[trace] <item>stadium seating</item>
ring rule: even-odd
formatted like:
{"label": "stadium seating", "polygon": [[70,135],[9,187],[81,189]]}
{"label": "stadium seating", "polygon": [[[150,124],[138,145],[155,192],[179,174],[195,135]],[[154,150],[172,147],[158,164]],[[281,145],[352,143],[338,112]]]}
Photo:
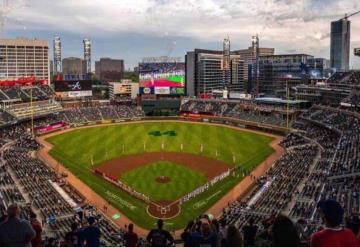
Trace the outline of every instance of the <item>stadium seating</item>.
{"label": "stadium seating", "polygon": [[[360,213],[360,115],[354,112],[319,106],[313,106],[292,123],[292,131],[280,142],[286,151],[262,177],[253,177],[255,186],[246,197],[225,207],[219,221],[224,221],[227,225],[234,224],[240,229],[248,223],[249,219],[254,219],[261,229],[266,228],[265,221],[279,213],[289,215],[294,221],[305,222],[302,234],[304,239],[321,226],[320,215],[316,208],[317,202],[321,199],[333,198],[340,202],[347,214]],[[83,197],[72,187],[64,182],[62,174],[58,174],[41,161],[30,154],[39,148],[39,144],[27,133],[30,123],[24,122],[0,129],[0,162],[0,199],[0,212],[4,213],[8,205],[15,202],[20,204],[24,210],[22,217],[27,218],[30,209],[36,213],[43,222],[46,229],[44,239],[52,237],[61,241],[73,222],[82,222],[77,213],[54,188],[53,183],[58,184],[86,214],[96,216],[103,234],[102,241],[105,246],[120,246],[124,244],[123,231],[114,225],[96,209],[86,203]],[[266,117],[266,112],[282,110],[250,103],[245,104],[222,101],[189,100],[181,106],[181,110],[189,112],[211,112],[221,116],[229,116],[256,122],[283,125],[284,121],[271,114]],[[106,105],[65,109],[58,114],[51,114],[46,117],[35,121],[35,125],[39,126],[62,120],[71,123],[143,117],[141,109],[125,105]],[[15,117],[0,111],[0,121],[3,123],[13,121]],[[21,112],[18,106],[12,106],[13,114],[20,118]],[[44,107],[41,100],[38,108]],[[261,109],[260,117],[256,109]],[[9,147],[1,151],[5,145]]]}

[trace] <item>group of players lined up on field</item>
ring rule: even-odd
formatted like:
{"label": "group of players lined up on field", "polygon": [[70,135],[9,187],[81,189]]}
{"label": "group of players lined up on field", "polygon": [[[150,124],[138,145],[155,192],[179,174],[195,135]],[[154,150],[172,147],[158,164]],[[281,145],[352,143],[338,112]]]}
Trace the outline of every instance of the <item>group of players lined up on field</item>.
{"label": "group of players lined up on field", "polygon": [[202,193],[206,191],[217,183],[229,176],[231,173],[231,171],[229,170],[215,177],[210,181],[209,181],[205,184],[186,195],[181,198],[179,203],[181,204],[186,202],[197,196]]}

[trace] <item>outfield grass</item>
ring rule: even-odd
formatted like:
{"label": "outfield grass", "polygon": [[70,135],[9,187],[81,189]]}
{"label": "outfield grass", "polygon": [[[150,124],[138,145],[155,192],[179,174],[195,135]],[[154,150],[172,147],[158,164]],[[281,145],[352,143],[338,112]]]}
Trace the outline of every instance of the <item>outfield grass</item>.
{"label": "outfield grass", "polygon": [[[92,158],[96,167],[106,161],[125,155],[143,153],[145,147],[145,152],[152,152],[161,150],[168,151],[179,151],[183,146],[183,152],[191,153],[200,155],[201,145],[203,151],[201,155],[221,160],[232,166],[241,166],[244,171],[250,171],[274,151],[269,145],[271,137],[249,132],[236,130],[221,126],[168,122],[147,122],[122,125],[100,126],[90,128],[73,130],[47,139],[54,146],[50,153],[53,157],[63,164],[72,172],[99,194],[109,201],[129,218],[143,228],[153,228],[155,220],[146,213],[146,204],[135,199],[103,179],[93,175],[90,171]],[[167,221],[168,229],[178,229],[184,227],[188,221],[205,212],[213,204],[242,179],[242,172],[236,177],[229,177],[199,196],[182,205],[180,216]],[[142,177],[132,178],[134,185]]]}
{"label": "outfield grass", "polygon": [[[121,176],[121,180],[133,188],[138,192],[145,194],[154,201],[162,201],[160,200],[174,201],[197,188],[206,183],[207,180],[203,173],[193,170],[184,166],[165,161],[159,161],[130,171],[125,173]],[[168,183],[158,183],[155,179],[161,176],[169,177],[172,180]]]}

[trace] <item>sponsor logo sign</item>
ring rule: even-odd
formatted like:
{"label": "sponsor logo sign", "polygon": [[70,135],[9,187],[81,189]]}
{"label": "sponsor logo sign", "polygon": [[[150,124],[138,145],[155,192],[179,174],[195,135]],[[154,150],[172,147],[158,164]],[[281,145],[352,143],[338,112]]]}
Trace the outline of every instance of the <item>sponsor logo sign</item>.
{"label": "sponsor logo sign", "polygon": [[160,95],[169,95],[170,93],[170,88],[168,87],[155,87],[155,94]]}

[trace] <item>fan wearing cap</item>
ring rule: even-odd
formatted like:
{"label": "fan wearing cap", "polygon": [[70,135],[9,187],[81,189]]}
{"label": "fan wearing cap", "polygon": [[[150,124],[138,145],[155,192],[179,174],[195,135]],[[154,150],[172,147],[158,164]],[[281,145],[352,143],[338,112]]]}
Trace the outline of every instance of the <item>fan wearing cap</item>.
{"label": "fan wearing cap", "polygon": [[344,213],[343,209],[339,203],[333,200],[327,200],[323,201],[320,201],[317,206],[325,225],[324,229],[315,233],[311,236],[310,245],[312,247],[360,247],[359,243],[357,239],[351,230],[344,228],[340,226],[343,220]]}

